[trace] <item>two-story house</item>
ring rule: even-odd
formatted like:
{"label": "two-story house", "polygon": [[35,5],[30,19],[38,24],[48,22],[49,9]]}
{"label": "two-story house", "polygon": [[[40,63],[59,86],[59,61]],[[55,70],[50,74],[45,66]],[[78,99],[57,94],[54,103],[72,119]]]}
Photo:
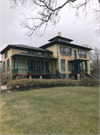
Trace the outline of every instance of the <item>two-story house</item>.
{"label": "two-story house", "polygon": [[82,46],[71,43],[73,40],[61,36],[61,32],[57,34],[59,35],[49,40],[49,43],[46,44],[39,47],[40,48],[25,45],[17,44],[11,44],[6,47],[1,51],[2,57],[3,72],[10,72],[13,76],[13,78],[16,78],[25,73],[27,78],[52,78],[66,78],[79,79],[83,77],[92,77],[90,74],[89,52],[89,51],[93,49],[86,47]]}

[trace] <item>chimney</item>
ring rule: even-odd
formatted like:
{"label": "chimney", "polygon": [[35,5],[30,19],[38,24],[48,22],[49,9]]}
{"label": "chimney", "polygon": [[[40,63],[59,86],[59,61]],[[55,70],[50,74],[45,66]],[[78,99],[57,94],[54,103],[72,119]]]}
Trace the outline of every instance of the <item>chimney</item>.
{"label": "chimney", "polygon": [[58,36],[61,36],[61,32],[58,32]]}

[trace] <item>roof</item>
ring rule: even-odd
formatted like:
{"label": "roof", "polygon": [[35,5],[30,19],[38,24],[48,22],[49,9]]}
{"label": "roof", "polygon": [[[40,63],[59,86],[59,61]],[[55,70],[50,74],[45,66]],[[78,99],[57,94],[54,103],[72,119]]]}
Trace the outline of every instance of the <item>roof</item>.
{"label": "roof", "polygon": [[14,57],[17,56],[30,57],[36,58],[49,59],[56,60],[58,59],[53,57],[47,56],[36,55],[25,53],[21,53],[19,54],[15,54],[10,57]]}
{"label": "roof", "polygon": [[73,44],[69,42],[61,41],[56,40],[54,41],[41,46],[39,47],[45,49],[46,48],[56,44],[62,45],[70,47],[77,48],[85,50],[89,50],[87,51],[92,50],[94,50],[92,48],[84,47],[79,45]]}
{"label": "roof", "polygon": [[81,59],[77,59],[75,60],[69,60],[69,62],[83,62],[88,61],[90,60]]}
{"label": "roof", "polygon": [[53,53],[53,52],[42,48],[30,46],[26,45],[18,44],[10,44],[6,47],[0,52],[1,54],[5,52],[5,51],[10,49],[11,48],[25,49],[25,50],[29,49],[39,51],[46,52]]}
{"label": "roof", "polygon": [[64,40],[68,42],[72,42],[74,40],[71,39],[59,36],[57,36],[47,41],[51,41],[49,42],[59,39]]}

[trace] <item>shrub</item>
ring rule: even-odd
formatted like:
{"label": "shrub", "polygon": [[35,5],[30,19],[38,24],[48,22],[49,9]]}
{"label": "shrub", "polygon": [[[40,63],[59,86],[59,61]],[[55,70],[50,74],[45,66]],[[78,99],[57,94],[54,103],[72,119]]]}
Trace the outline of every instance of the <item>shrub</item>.
{"label": "shrub", "polygon": [[98,81],[89,77],[85,78],[82,78],[81,80],[81,84],[85,86],[97,86],[98,85]]}

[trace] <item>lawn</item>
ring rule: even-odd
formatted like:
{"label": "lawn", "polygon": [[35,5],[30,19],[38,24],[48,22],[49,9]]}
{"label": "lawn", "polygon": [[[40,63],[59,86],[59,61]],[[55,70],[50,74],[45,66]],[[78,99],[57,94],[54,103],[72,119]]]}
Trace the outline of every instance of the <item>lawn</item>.
{"label": "lawn", "polygon": [[1,94],[1,134],[18,134],[70,134],[99,134],[99,88],[97,87],[54,87],[52,88],[48,88],[36,89],[27,91],[23,91],[7,93]]}

